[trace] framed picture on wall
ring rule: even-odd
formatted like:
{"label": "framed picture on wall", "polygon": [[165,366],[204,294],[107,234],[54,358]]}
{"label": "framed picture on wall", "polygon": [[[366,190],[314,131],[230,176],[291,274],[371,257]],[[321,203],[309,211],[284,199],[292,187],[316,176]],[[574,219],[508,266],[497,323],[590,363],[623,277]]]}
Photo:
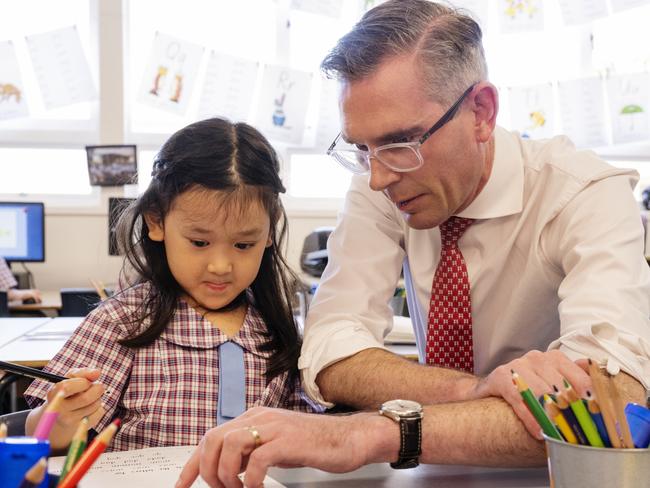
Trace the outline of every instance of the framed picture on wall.
{"label": "framed picture on wall", "polygon": [[101,146],[86,146],[88,168],[90,184],[94,186],[118,186],[137,183],[137,153],[135,145],[103,145]]}

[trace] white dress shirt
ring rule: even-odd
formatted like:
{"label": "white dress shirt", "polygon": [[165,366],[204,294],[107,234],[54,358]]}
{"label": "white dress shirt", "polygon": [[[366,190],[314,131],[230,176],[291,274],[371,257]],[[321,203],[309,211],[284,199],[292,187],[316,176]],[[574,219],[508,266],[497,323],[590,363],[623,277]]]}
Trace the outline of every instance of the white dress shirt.
{"label": "white dress shirt", "polygon": [[[467,266],[471,288],[475,374],[486,375],[496,367],[533,350],[560,349],[572,359],[590,357],[607,363],[608,372],[626,371],[650,388],[650,271],[644,257],[644,240],[639,208],[631,192],[638,178],[636,171],[613,168],[589,151],[577,151],[566,137],[534,142],[497,127],[494,167],[485,188],[459,216],[476,219],[458,242]],[[329,365],[367,348],[383,348],[383,339],[391,329],[393,314],[389,304],[403,265],[409,307],[421,361],[425,354],[431,288],[441,249],[439,229],[411,230],[397,208],[383,193],[370,190],[367,176],[354,176],[338,225],[328,241],[329,262],[307,316],[304,342],[299,365],[307,394],[327,406],[315,383],[316,375]]]}

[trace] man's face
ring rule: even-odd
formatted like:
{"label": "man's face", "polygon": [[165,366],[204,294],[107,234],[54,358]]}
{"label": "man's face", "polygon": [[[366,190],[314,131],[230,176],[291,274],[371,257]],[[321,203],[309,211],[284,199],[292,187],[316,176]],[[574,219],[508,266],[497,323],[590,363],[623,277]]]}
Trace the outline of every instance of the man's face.
{"label": "man's face", "polygon": [[[369,186],[376,191],[383,191],[401,211],[410,227],[417,229],[433,228],[469,205],[486,182],[491,166],[486,160],[477,136],[477,119],[472,108],[474,94],[470,93],[454,118],[428,139],[420,148],[425,164],[413,172],[401,173],[392,171],[375,158],[371,159]],[[370,150],[387,143],[416,141],[450,108],[431,101],[416,69],[417,58],[410,56],[398,56],[382,63],[375,73],[364,79],[344,84],[340,99],[344,139],[362,148]]]}

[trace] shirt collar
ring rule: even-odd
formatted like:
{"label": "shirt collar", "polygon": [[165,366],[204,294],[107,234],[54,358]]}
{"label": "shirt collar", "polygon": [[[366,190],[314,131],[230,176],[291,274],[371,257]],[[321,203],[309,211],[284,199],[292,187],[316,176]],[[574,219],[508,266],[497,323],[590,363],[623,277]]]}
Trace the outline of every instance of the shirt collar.
{"label": "shirt collar", "polygon": [[521,212],[523,205],[524,175],[524,165],[520,146],[516,136],[497,126],[494,132],[495,146],[493,167],[487,183],[480,193],[468,207],[457,215],[461,217],[477,219],[486,219],[507,216]]}
{"label": "shirt collar", "polygon": [[270,357],[272,351],[265,351],[260,348],[268,339],[265,325],[259,313],[253,306],[249,305],[241,328],[235,336],[229,337],[222,332],[219,328],[206,319],[185,301],[181,299],[172,319],[160,336],[164,340],[180,346],[201,349],[210,349],[218,347],[229,340],[239,345],[248,352],[261,357]]}

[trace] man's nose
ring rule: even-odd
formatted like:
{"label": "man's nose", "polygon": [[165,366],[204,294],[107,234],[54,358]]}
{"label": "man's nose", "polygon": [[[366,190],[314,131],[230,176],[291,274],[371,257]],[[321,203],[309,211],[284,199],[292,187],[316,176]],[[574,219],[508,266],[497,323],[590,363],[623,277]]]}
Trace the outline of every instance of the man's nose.
{"label": "man's nose", "polygon": [[389,187],[392,184],[398,181],[401,177],[399,173],[392,170],[381,162],[375,157],[370,157],[370,172],[369,185],[372,190],[377,191],[382,191]]}

